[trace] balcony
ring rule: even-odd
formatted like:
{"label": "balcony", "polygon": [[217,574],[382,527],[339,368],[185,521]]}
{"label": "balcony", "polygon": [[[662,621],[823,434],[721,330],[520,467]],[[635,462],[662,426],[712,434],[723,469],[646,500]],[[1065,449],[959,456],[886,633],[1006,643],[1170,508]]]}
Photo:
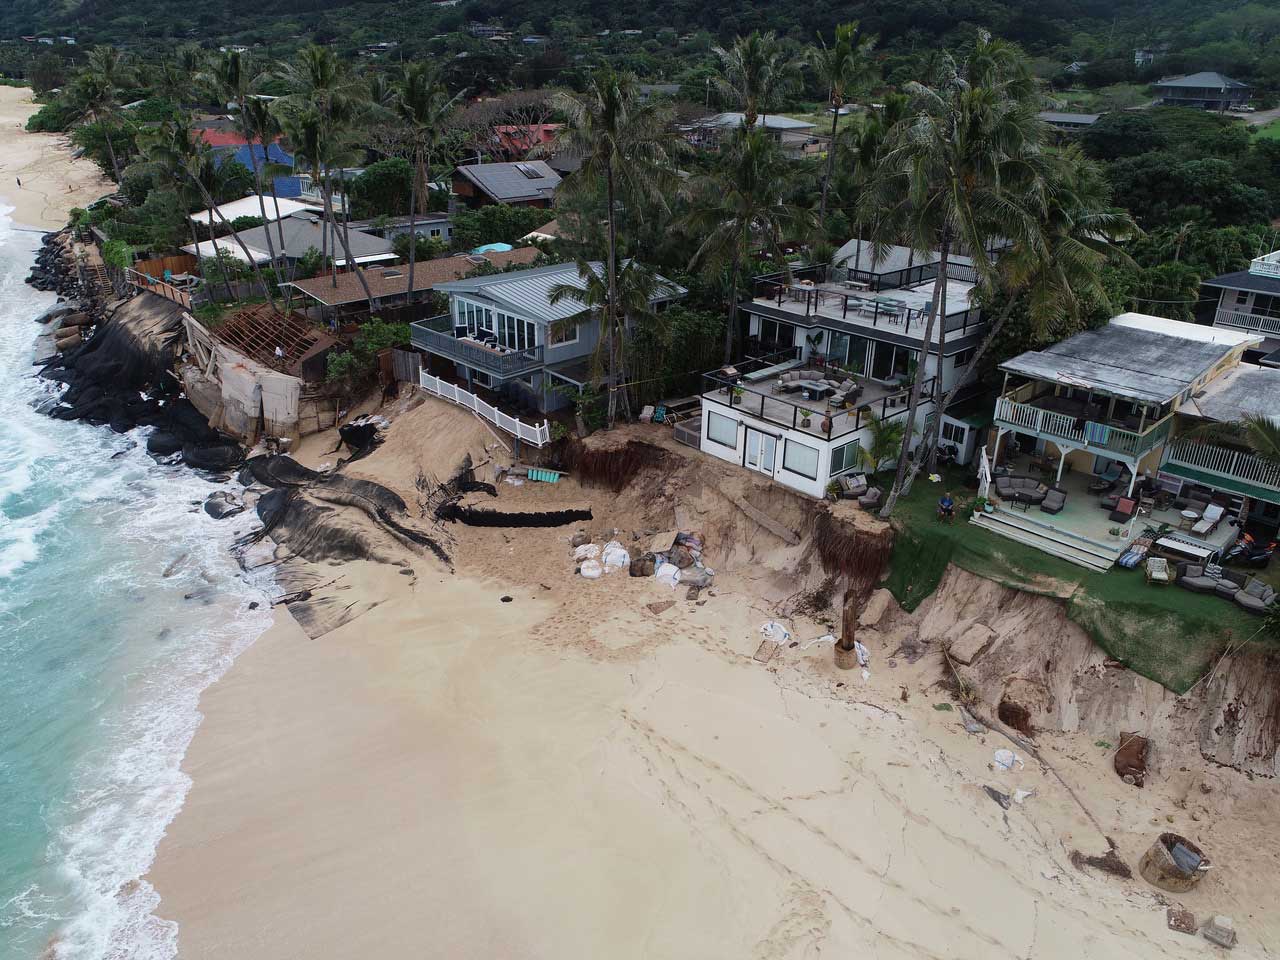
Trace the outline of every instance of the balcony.
{"label": "balcony", "polygon": [[501,379],[515,377],[539,369],[544,365],[542,345],[520,350],[488,345],[477,340],[454,336],[452,319],[448,314],[411,323],[411,345],[417,348]]}
{"label": "balcony", "polygon": [[1251,261],[1249,272],[1256,275],[1269,277],[1280,278],[1280,251],[1276,251],[1256,258]]}
{"label": "balcony", "polygon": [[1253,332],[1266,336],[1280,338],[1280,318],[1273,317],[1226,309],[1220,309],[1216,312],[1214,326],[1225,327]]}
{"label": "balcony", "polygon": [[999,426],[1057,441],[1061,441],[1075,448],[1106,452],[1133,459],[1140,458],[1164,441],[1169,434],[1172,414],[1139,431],[1088,419],[1078,414],[1046,409],[1033,403],[1016,401],[1007,396],[997,400],[995,419]]}
{"label": "balcony", "polygon": [[1262,494],[1263,498],[1274,502],[1280,494],[1280,466],[1268,462],[1247,451],[1236,450],[1193,439],[1179,438],[1169,445],[1166,462],[1161,469],[1182,477],[1251,496]]}

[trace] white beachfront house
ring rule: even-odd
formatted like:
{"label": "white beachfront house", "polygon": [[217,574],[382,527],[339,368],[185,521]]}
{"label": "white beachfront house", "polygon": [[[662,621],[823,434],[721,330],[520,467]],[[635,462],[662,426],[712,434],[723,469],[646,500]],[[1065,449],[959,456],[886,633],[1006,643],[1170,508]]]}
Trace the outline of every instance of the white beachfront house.
{"label": "white beachfront house", "polygon": [[[870,439],[869,420],[905,417],[910,386],[924,352],[925,381],[914,443],[935,411],[934,389],[940,378],[942,392],[949,390],[968,363],[987,326],[973,297],[973,267],[962,257],[948,269],[947,298],[928,344],[924,342],[928,311],[940,270],[936,256],[917,257],[904,248],[891,248],[874,259],[868,244],[860,256],[854,241],[839,250],[832,265],[756,278],[753,299],[744,305],[746,345],[744,361],[704,375],[700,450],[769,476],[784,485],[814,497],[825,496],[830,483],[841,475],[868,470],[862,451]],[[990,419],[989,403],[976,406],[972,394],[960,396],[942,419],[940,442],[955,447],[959,463],[969,462]]]}

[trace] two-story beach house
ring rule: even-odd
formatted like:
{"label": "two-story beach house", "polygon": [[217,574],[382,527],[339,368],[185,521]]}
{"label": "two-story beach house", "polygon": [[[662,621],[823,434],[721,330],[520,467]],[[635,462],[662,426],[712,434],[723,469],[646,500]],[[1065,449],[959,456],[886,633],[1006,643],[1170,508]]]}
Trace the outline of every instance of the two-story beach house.
{"label": "two-story beach house", "polygon": [[1250,359],[1260,359],[1280,349],[1280,250],[1253,259],[1247,270],[1220,275],[1202,284],[1202,302],[1213,299],[1211,317],[1206,318],[1214,326],[1257,334],[1263,339],[1256,352],[1250,354]]}
{"label": "two-story beach house", "polygon": [[[1204,425],[1238,422],[1245,413],[1280,416],[1280,370],[1245,362],[1244,355],[1261,341],[1257,334],[1131,313],[1117,316],[1102,328],[1083,332],[1043,350],[1025,352],[1002,363],[1005,385],[996,403],[990,448],[993,475],[991,512],[975,514],[974,523],[1092,569],[1107,570],[1148,526],[1161,531],[1161,548],[1195,560],[1213,557],[1236,538],[1242,522],[1274,528],[1280,520],[1280,470],[1239,443],[1227,441]],[[1007,480],[1028,477],[1040,482],[1042,490],[1019,493]],[[1060,495],[1043,498],[1046,488]]]}
{"label": "two-story beach house", "polygon": [[[974,298],[972,262],[961,257],[948,268],[947,297],[926,345],[927,316],[939,272],[938,258],[899,248],[881,250],[878,259],[854,241],[839,250],[831,266],[795,270],[789,281],[781,273],[756,279],[753,299],[740,307],[745,317],[746,350],[742,362],[704,375],[700,450],[772,477],[776,481],[810,496],[823,497],[833,479],[868,469],[861,451],[869,447],[870,422],[906,416],[910,387],[920,362],[924,362],[926,380],[916,429],[919,433],[934,413],[934,387],[940,377],[942,391],[950,389],[971,358],[986,326]],[[968,395],[959,397],[941,421],[941,442],[955,447],[958,461],[967,463],[982,440],[982,428],[990,422],[990,406],[977,410]],[[944,323],[946,332],[941,359],[937,351]]]}
{"label": "two-story beach house", "polygon": [[[449,296],[449,313],[411,324],[411,344],[427,355],[436,368],[472,389],[481,387],[516,405],[546,413],[569,405],[574,394],[591,380],[591,361],[601,337],[599,317],[592,317],[574,325],[569,322],[584,309],[581,303],[567,297],[553,304],[553,293],[559,286],[585,287],[576,264],[561,264],[437,283],[433,289]],[[687,290],[659,276],[658,293],[652,304],[656,310],[687,294]],[[598,272],[605,268],[598,261],[590,266]]]}

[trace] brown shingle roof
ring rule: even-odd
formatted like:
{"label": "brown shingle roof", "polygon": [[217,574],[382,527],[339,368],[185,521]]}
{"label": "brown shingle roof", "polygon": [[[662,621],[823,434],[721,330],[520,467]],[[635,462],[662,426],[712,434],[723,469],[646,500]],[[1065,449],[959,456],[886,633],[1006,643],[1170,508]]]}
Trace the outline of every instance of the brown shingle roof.
{"label": "brown shingle roof", "polygon": [[[464,278],[475,270],[481,257],[500,270],[511,264],[531,264],[538,255],[537,248],[527,247],[503,252],[491,252],[480,255],[458,255],[417,262],[414,269],[414,292],[432,289],[436,284]],[[358,277],[353,273],[338,274],[336,289],[328,275],[293,282],[292,286],[305,295],[325,306],[338,306],[365,301],[366,297]],[[408,295],[408,264],[365,268],[364,275],[374,299],[380,301]]]}

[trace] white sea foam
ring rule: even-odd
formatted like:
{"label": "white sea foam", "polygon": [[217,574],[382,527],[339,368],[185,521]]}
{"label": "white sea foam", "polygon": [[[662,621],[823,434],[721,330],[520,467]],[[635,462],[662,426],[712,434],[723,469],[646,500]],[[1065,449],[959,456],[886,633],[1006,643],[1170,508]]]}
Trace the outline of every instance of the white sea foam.
{"label": "white sea foam", "polygon": [[[192,782],[179,766],[200,721],[198,697],[270,623],[269,603],[249,612],[248,604],[272,591],[268,576],[244,577],[229,552],[235,532],[252,526],[249,516],[214,522],[197,505],[216,488],[190,470],[157,466],[145,452],[144,433],[118,436],[104,429],[43,418],[30,408],[50,387],[26,375],[15,351],[28,350],[38,330],[28,319],[53,300],[24,286],[12,266],[0,280],[0,410],[6,426],[0,441],[0,651],[5,631],[32,630],[31,596],[4,587],[28,581],[44,562],[78,549],[99,550],[89,576],[59,587],[57,601],[104,611],[112,631],[126,633],[109,663],[67,664],[63,669],[103,669],[101,701],[84,708],[92,745],[76,758],[65,795],[40,798],[48,839],[45,860],[34,881],[10,890],[0,875],[0,958],[37,956],[50,944],[59,960],[170,960],[177,955],[177,927],[153,915],[160,898],[144,880],[164,831],[181,807]],[[0,213],[0,256],[12,237]],[[187,558],[170,578],[160,573],[182,554]],[[207,591],[205,604],[183,597]],[[11,954],[5,950],[6,933],[17,946]]]}

